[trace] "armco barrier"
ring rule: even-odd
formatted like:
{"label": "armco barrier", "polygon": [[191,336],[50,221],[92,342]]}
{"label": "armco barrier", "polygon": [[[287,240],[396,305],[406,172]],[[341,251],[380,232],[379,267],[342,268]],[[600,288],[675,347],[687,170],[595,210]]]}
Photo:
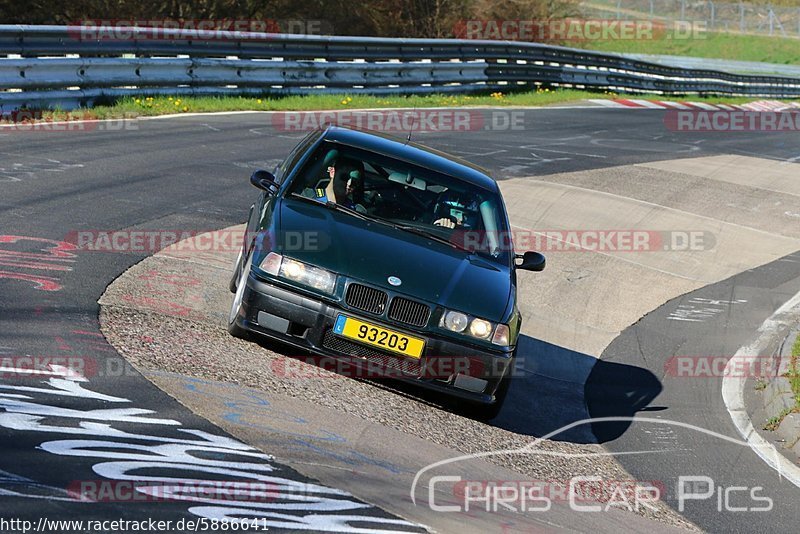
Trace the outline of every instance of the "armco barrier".
{"label": "armco barrier", "polygon": [[206,39],[197,31],[136,28],[123,39],[91,38],[95,35],[113,35],[113,29],[60,26],[0,25],[0,104],[3,112],[25,106],[33,108],[90,106],[99,98],[136,94],[293,94],[313,92],[370,93],[440,93],[503,90],[540,84],[663,94],[717,94],[756,97],[790,98],[800,96],[800,78],[742,75],[710,70],[671,67],[610,54],[531,43],[442,39],[402,39],[318,36],[232,32],[223,39]]}

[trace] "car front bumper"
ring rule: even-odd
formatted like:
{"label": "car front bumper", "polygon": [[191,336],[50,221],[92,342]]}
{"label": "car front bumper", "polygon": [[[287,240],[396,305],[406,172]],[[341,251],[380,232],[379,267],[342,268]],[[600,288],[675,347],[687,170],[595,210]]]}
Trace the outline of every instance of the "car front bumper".
{"label": "car front bumper", "polygon": [[[513,348],[490,351],[459,343],[424,332],[408,329],[356,311],[339,307],[263,281],[250,273],[243,296],[241,310],[235,321],[243,329],[295,346],[322,358],[326,369],[347,370],[347,374],[367,378],[391,378],[408,382],[473,403],[490,404],[495,401],[495,392],[513,364]],[[341,314],[425,340],[425,348],[420,359],[398,355],[333,334],[334,323]],[[331,361],[342,362],[346,367],[330,365]]]}

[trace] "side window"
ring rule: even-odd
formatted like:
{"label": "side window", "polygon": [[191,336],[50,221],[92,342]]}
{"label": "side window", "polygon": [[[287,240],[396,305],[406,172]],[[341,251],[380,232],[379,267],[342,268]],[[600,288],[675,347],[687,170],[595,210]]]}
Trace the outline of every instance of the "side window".
{"label": "side window", "polygon": [[301,140],[298,144],[287,157],[278,167],[275,174],[276,179],[279,184],[283,183],[290,170],[294,168],[301,158],[314,142],[316,142],[322,132],[319,130],[314,130]]}

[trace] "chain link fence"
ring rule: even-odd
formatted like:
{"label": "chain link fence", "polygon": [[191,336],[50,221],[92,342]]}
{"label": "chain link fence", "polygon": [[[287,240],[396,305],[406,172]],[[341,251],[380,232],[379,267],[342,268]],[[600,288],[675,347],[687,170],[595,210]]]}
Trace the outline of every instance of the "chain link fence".
{"label": "chain link fence", "polygon": [[800,6],[773,6],[769,4],[755,4],[744,2],[727,2],[688,0],[590,0],[581,2],[581,8],[585,17],[609,19],[640,19],[655,20],[667,22],[689,21],[696,24],[703,24],[710,30],[762,35],[800,38]]}

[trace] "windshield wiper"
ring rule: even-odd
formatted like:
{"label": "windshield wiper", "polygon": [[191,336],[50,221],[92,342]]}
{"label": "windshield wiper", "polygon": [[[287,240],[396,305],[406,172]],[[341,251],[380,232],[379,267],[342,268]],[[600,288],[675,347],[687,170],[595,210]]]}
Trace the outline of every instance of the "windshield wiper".
{"label": "windshield wiper", "polygon": [[331,201],[324,202],[295,193],[290,193],[291,197],[310,203],[323,206],[329,209],[341,211],[347,213],[363,220],[372,221],[384,224],[400,230],[415,234],[466,252],[475,253],[452,241],[433,233],[414,226],[397,223],[390,220],[379,217],[366,214]]}
{"label": "windshield wiper", "polygon": [[438,235],[415,226],[405,225],[395,223],[391,223],[394,227],[407,232],[415,234],[452,247],[460,250],[472,253],[473,252],[450,240]]}
{"label": "windshield wiper", "polygon": [[363,220],[378,220],[358,211],[336,203],[332,201],[321,202],[322,201],[307,197],[297,193],[291,193],[290,196],[294,198],[325,207],[329,209],[341,211],[347,213]]}

